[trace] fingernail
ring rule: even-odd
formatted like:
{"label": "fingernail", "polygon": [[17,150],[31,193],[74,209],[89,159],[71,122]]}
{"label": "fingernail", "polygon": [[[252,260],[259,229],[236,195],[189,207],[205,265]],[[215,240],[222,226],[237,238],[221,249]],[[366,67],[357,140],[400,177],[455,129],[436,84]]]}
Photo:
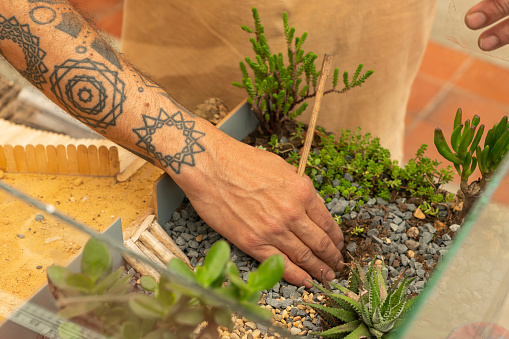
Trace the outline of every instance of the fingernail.
{"label": "fingernail", "polygon": [[480,44],[480,48],[485,51],[489,51],[493,50],[497,48],[499,44],[499,39],[495,36],[487,36],[489,37],[482,38]]}
{"label": "fingernail", "polygon": [[326,276],[326,279],[329,281],[333,280],[334,278],[335,280],[335,273],[332,271],[330,269]]}
{"label": "fingernail", "polygon": [[471,14],[467,17],[466,23],[467,22],[468,27],[472,29],[477,29],[481,27],[486,21],[486,17],[483,12],[479,12]]}

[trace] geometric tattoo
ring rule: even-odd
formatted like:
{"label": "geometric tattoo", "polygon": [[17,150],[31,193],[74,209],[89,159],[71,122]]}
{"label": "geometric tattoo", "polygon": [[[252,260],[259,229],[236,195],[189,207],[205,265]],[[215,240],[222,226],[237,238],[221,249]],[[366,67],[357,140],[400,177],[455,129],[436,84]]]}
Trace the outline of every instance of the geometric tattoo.
{"label": "geometric tattoo", "polygon": [[[141,128],[132,129],[140,139],[136,145],[144,150],[155,159],[157,159],[164,168],[171,167],[176,174],[180,174],[182,165],[195,166],[195,161],[194,154],[205,152],[205,148],[197,141],[206,134],[195,130],[195,121],[190,121],[184,120],[182,113],[179,111],[170,117],[163,109],[160,109],[159,116],[155,118],[146,115],[142,115],[145,126]],[[182,150],[174,155],[165,155],[158,151],[153,144],[153,136],[162,131],[163,127],[174,127],[182,132],[182,134],[185,138],[185,145]]]}
{"label": "geometric tattoo", "polygon": [[118,68],[122,70],[123,70],[122,66],[118,57],[114,50],[101,38],[97,38],[92,42],[91,47],[107,60]]}
{"label": "geometric tattoo", "polygon": [[84,24],[80,18],[76,15],[73,13],[62,13],[62,18],[61,23],[54,27],[61,31],[66,33],[75,38],[79,38],[78,37],[80,33],[83,28]]}
{"label": "geometric tattoo", "polygon": [[62,64],[56,66],[54,71],[50,78],[51,88],[57,99],[65,108],[69,113],[82,122],[92,127],[105,129],[109,126],[116,126],[116,120],[123,112],[123,104],[126,99],[124,92],[125,84],[118,76],[119,73],[109,70],[104,64],[87,59],[80,60],[68,60]]}
{"label": "geometric tattoo", "polygon": [[39,38],[31,33],[29,26],[20,24],[18,20],[14,17],[8,19],[0,14],[0,40],[10,40],[17,44],[22,49],[25,59],[26,65],[26,69],[20,72],[24,77],[30,81],[33,85],[42,90],[42,84],[48,83],[43,74],[49,71],[42,61],[46,57],[46,52],[39,47]]}

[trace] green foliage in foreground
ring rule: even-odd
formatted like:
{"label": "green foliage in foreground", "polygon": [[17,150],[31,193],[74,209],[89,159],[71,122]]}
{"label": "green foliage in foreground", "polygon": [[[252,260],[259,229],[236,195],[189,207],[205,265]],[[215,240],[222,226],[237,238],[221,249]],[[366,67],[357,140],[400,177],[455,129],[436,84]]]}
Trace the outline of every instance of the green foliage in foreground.
{"label": "green foliage in foreground", "polygon": [[[407,166],[399,166],[398,162],[390,159],[390,152],[381,146],[379,138],[372,138],[370,134],[362,135],[359,128],[354,132],[347,130],[342,130],[338,141],[334,134],[322,136],[319,146],[320,151],[311,152],[307,163],[306,174],[310,176],[321,195],[328,202],[338,194],[348,199],[356,199],[359,207],[371,197],[380,197],[388,201],[396,192],[400,197],[403,193],[408,196],[422,198],[431,203],[438,203],[451,200],[453,195],[445,195],[438,190],[440,186],[449,182],[452,178],[452,167],[438,169],[439,162],[423,156],[427,145],[422,145],[416,153],[415,158],[409,160]],[[300,157],[297,152],[292,152],[287,160],[298,167]],[[345,179],[345,174],[349,174],[359,186],[355,187],[351,181]],[[322,176],[321,182],[316,181],[318,174]]]}
{"label": "green foliage in foreground", "polygon": [[322,319],[330,328],[316,334],[329,338],[339,338],[354,339],[374,336],[378,338],[384,337],[402,325],[404,321],[403,316],[416,303],[416,298],[408,300],[406,291],[414,278],[410,279],[399,276],[395,282],[389,286],[387,280],[387,271],[383,262],[381,267],[375,265],[375,257],[365,272],[358,262],[352,262],[352,266],[350,271],[348,288],[333,283],[329,284],[342,293],[338,294],[333,293],[328,283],[324,282],[325,288],[312,282],[313,285],[327,295],[326,305],[314,304],[307,304],[316,310],[320,315]]}
{"label": "green foliage in foreground", "polygon": [[[224,241],[219,241],[210,248],[202,266],[197,267],[195,273],[180,259],[173,259],[168,266],[168,275],[162,274],[159,283],[147,275],[141,278],[142,287],[154,295],[131,293],[130,275],[124,275],[124,266],[111,273],[111,256],[105,244],[92,238],[84,248],[80,273],[73,273],[61,266],[52,266],[47,269],[49,282],[57,289],[57,302],[74,297],[79,297],[59,311],[59,315],[68,319],[81,319],[90,324],[95,324],[98,330],[112,338],[132,339],[143,338],[149,339],[164,338],[191,338],[198,325],[207,322],[206,327],[199,334],[217,336],[217,326],[231,327],[231,310],[228,305],[212,297],[217,294],[233,303],[238,303],[246,309],[268,320],[271,316],[270,311],[259,308],[257,303],[261,296],[261,290],[270,289],[282,278],[284,261],[280,255],[272,256],[259,266],[258,270],[250,273],[247,283],[242,282],[237,268],[230,259],[230,246]],[[73,323],[63,323],[59,331],[64,339],[78,337],[81,328]],[[175,283],[167,277],[178,276],[189,284]],[[199,293],[192,285],[205,289],[206,293]],[[223,286],[226,278],[231,282],[228,286]]]}
{"label": "green foliage in foreground", "polygon": [[[257,10],[252,9],[255,26],[254,30],[242,25],[243,30],[254,35],[250,40],[256,55],[255,61],[248,57],[245,58],[246,64],[240,61],[240,67],[243,77],[241,83],[235,81],[232,85],[245,89],[249,96],[248,101],[252,106],[252,110],[260,121],[261,128],[269,134],[278,133],[284,122],[298,116],[304,112],[308,104],[304,101],[316,96],[318,79],[320,74],[315,65],[317,54],[310,52],[306,53],[302,47],[307,38],[307,31],[301,36],[295,37],[295,28],[289,26],[287,14],[283,12],[283,23],[287,47],[286,53],[289,64],[285,66],[283,53],[272,54],[264,33],[264,27],[261,23]],[[338,86],[339,78],[339,68],[334,69],[332,84],[332,88],[324,92],[324,95],[331,93],[343,93],[353,88],[361,86],[374,71],[370,70],[361,75],[363,66],[361,63],[356,70],[351,80],[347,71],[343,73],[341,90]],[[246,63],[254,74],[254,78],[250,78]]]}

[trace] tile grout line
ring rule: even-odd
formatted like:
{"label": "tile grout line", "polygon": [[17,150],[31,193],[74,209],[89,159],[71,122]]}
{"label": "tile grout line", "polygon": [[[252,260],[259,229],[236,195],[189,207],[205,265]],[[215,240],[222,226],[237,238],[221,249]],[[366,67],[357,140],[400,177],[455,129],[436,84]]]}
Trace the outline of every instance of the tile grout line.
{"label": "tile grout line", "polygon": [[[441,88],[438,92],[414,118],[406,127],[405,135],[410,134],[416,127],[419,123],[423,121],[431,114],[450,91],[454,88],[456,83],[459,78],[465,74],[467,70],[473,63],[473,59],[469,57],[461,65],[447,81],[443,84]],[[426,75],[432,78],[432,76]]]}

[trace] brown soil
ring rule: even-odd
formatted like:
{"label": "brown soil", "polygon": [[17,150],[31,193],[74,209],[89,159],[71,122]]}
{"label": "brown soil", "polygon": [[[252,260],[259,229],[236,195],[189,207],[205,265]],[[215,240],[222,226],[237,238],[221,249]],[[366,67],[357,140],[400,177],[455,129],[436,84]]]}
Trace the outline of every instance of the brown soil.
{"label": "brown soil", "polygon": [[[0,273],[0,294],[2,298],[0,305],[0,319],[7,316],[20,303],[28,298],[46,283],[46,268],[53,264],[66,265],[77,253],[87,240],[87,236],[53,217],[0,190]],[[153,183],[163,171],[151,165],[145,165],[127,181],[119,183],[112,177],[89,177],[25,174],[13,174],[0,172],[1,181],[43,202],[54,205],[56,209],[97,231],[104,231],[116,218],[121,218],[124,229],[139,216],[152,206]],[[36,221],[37,214],[43,215],[44,219]]]}

